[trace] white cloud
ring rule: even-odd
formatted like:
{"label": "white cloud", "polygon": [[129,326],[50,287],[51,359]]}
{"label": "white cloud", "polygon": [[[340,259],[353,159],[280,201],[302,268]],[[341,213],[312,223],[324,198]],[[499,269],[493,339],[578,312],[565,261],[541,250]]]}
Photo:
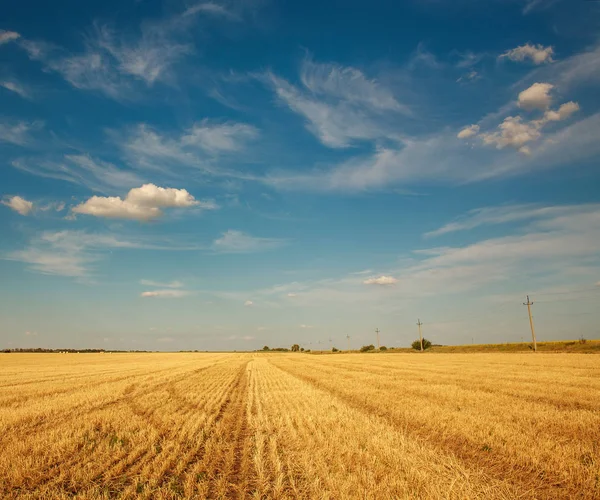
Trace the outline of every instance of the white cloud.
{"label": "white cloud", "polygon": [[33,210],[33,203],[19,196],[12,196],[7,200],[3,200],[1,203],[6,206],[17,212],[21,215],[26,216]]}
{"label": "white cloud", "polygon": [[69,254],[50,249],[30,247],[23,250],[11,253],[3,257],[6,260],[11,260],[23,262],[29,265],[32,270],[42,274],[53,275],[58,275],[72,277],[81,277],[88,274],[88,270],[87,265],[96,259],[76,252]]}
{"label": "white cloud", "polygon": [[[486,148],[466,148],[461,142],[456,140],[456,131],[446,130],[436,135],[407,141],[403,148],[379,147],[373,153],[344,162],[312,170],[292,171],[273,171],[260,180],[275,189],[282,190],[325,192],[335,191],[344,192],[359,192],[418,182],[425,183],[453,183],[476,182],[486,179],[518,175],[529,172],[569,166],[577,163],[586,164],[600,152],[600,112],[560,129],[544,135],[544,139],[524,144],[519,148],[532,144],[531,154],[516,155],[505,152],[506,147],[497,148],[492,157]],[[526,130],[531,127],[538,128],[548,123],[541,120],[526,121]],[[494,139],[503,142],[501,131],[491,140],[491,145],[496,145]]]}
{"label": "white cloud", "polygon": [[248,300],[244,302],[244,306],[249,307],[254,305],[253,301],[249,300]]}
{"label": "white cloud", "polygon": [[458,138],[462,139],[466,139],[474,136],[478,134],[480,129],[479,125],[475,124],[466,127],[461,130],[457,135]]}
{"label": "white cloud", "polygon": [[3,259],[27,263],[32,270],[45,274],[58,275],[82,278],[90,275],[93,264],[102,259],[104,251],[118,249],[138,249],[171,250],[183,251],[188,250],[197,250],[198,246],[173,246],[172,243],[163,246],[156,243],[156,240],[148,241],[137,239],[128,239],[117,235],[107,234],[95,234],[82,231],[66,231],[47,231],[33,239],[25,249],[0,256]]}
{"label": "white cloud", "polygon": [[374,140],[380,138],[399,140],[395,124],[399,117],[404,118],[411,114],[409,108],[397,101],[391,91],[375,80],[369,79],[358,69],[331,64],[319,64],[307,59],[303,63],[301,70],[302,87],[297,87],[271,73],[261,76],[270,85],[280,100],[292,110],[306,118],[308,130],[318,137],[324,145],[334,148],[348,147],[357,140]]}
{"label": "white cloud", "polygon": [[23,334],[26,336],[36,336],[38,335],[37,332],[33,331],[27,331]]}
{"label": "white cloud", "polygon": [[287,296],[288,297],[292,298],[297,296],[297,294],[295,293],[288,293]]}
{"label": "white cloud", "polygon": [[209,14],[222,17],[227,18],[231,20],[238,20],[240,19],[238,15],[225,8],[223,5],[217,3],[211,2],[202,2],[188,8],[188,9],[181,15],[185,17],[194,15],[198,13],[202,13]]}
{"label": "white cloud", "polygon": [[249,341],[256,339],[254,338],[256,337],[247,335],[242,337],[242,340]]}
{"label": "white cloud", "polygon": [[178,281],[174,281],[165,283],[157,282],[155,281],[142,279],[141,281],[140,279],[140,284],[147,286],[157,287],[164,288],[180,288],[184,286],[183,282]]}
{"label": "white cloud", "polygon": [[217,208],[214,203],[197,201],[186,189],[180,189],[159,187],[153,184],[146,184],[138,188],[131,189],[125,198],[115,197],[105,197],[93,196],[85,202],[72,208],[73,213],[87,214],[99,217],[129,219],[143,221],[154,219],[163,215],[161,208],[180,208],[197,207],[205,209],[213,209]]}
{"label": "white cloud", "polygon": [[170,78],[169,71],[171,66],[184,56],[192,52],[191,45],[176,42],[172,39],[170,30],[166,29],[166,24],[142,24],[141,36],[134,40],[123,37],[117,37],[108,27],[99,27],[96,41],[97,47],[113,57],[120,72],[143,80],[148,86],[152,86],[156,81]]}
{"label": "white cloud", "polygon": [[170,343],[175,341],[176,340],[172,337],[161,337],[156,339],[156,342],[163,343]]}
{"label": "white cloud", "polygon": [[559,121],[564,120],[568,118],[580,109],[578,103],[571,101],[561,105],[557,111],[548,110],[544,116],[544,121]]}
{"label": "white cloud", "polygon": [[527,59],[531,60],[535,64],[537,65],[554,62],[553,56],[554,52],[553,48],[551,46],[545,47],[542,44],[534,45],[527,43],[525,45],[519,46],[506,52],[499,57],[502,58],[507,58],[513,61],[523,62]]}
{"label": "white cloud", "polygon": [[0,86],[8,90],[17,94],[23,98],[28,98],[30,97],[29,93],[24,86],[14,81],[0,81]]}
{"label": "white cloud", "polygon": [[314,328],[314,326],[305,324],[299,324],[300,328],[305,329],[310,329]]}
{"label": "white cloud", "polygon": [[255,237],[236,230],[229,230],[223,233],[221,237],[216,239],[213,244],[213,249],[220,252],[229,253],[240,253],[253,252],[273,249],[281,246],[285,244],[284,240],[272,238],[265,238]]}
{"label": "white cloud", "polygon": [[12,162],[12,166],[27,173],[38,176],[57,179],[86,186],[95,191],[106,192],[142,184],[142,179],[135,173],[129,170],[123,170],[108,162],[93,158],[87,155],[81,154],[77,155],[65,155],[63,160],[17,159]]}
{"label": "white cloud", "polygon": [[86,90],[97,90],[115,99],[136,99],[135,85],[136,79],[151,88],[157,81],[170,82],[174,80],[172,69],[183,57],[193,52],[191,45],[177,41],[185,34],[184,24],[181,17],[158,22],[145,22],[141,24],[139,36],[123,33],[117,34],[107,26],[96,25],[85,41],[85,50],[81,53],[64,56],[64,51],[43,42],[25,41],[20,44],[28,53],[30,58],[41,61],[47,69],[58,73],[75,88]]}
{"label": "white cloud", "polygon": [[439,62],[435,55],[427,49],[423,42],[419,42],[416,49],[411,56],[410,60],[408,65],[409,69],[413,70],[419,66],[423,66],[434,69],[439,69],[443,67],[443,64]]}
{"label": "white cloud", "polygon": [[2,45],[16,40],[20,38],[20,34],[14,31],[0,30],[0,45]]}
{"label": "white cloud", "polygon": [[225,151],[236,151],[240,150],[247,139],[253,139],[257,137],[258,133],[256,128],[247,124],[239,123],[209,124],[208,120],[205,120],[192,126],[188,133],[182,136],[180,142],[182,146],[190,146],[199,147],[206,151],[212,152]]}
{"label": "white cloud", "polygon": [[51,202],[41,206],[39,206],[39,210],[45,212],[52,210],[58,212],[59,212],[65,209],[66,205],[65,203],[61,201],[62,202]]}
{"label": "white cloud", "polygon": [[142,292],[139,297],[146,298],[181,298],[190,295],[189,291],[182,290],[166,289],[161,290],[155,290]]}
{"label": "white cloud", "polygon": [[43,125],[41,122],[31,122],[29,123],[21,121],[16,123],[0,123],[0,142],[4,141],[10,143],[21,146],[25,145],[31,141],[30,132],[40,129]]}
{"label": "white cloud", "polygon": [[579,109],[579,105],[571,101],[560,106],[557,111],[547,110],[541,119],[533,120],[528,122],[523,120],[520,116],[513,117],[513,116],[506,117],[502,123],[498,126],[499,131],[482,133],[479,136],[486,145],[495,145],[498,150],[508,146],[512,147],[527,155],[531,155],[531,151],[527,143],[537,141],[542,136],[541,129],[550,122],[561,121],[567,119]]}
{"label": "white cloud", "polygon": [[498,126],[499,131],[488,133],[482,133],[481,137],[485,145],[494,145],[499,149],[509,146],[519,149],[529,142],[537,140],[541,137],[541,133],[536,125],[530,122],[524,122],[520,116],[515,117],[509,116]]}
{"label": "white cloud", "polygon": [[535,109],[544,110],[548,109],[552,101],[552,97],[550,96],[550,92],[554,86],[552,84],[544,83],[535,83],[525,90],[519,93],[518,98],[518,106],[521,108],[529,111]]}
{"label": "white cloud", "polygon": [[172,176],[173,172],[168,168],[173,164],[181,165],[197,169],[207,174],[218,176],[226,176],[230,174],[220,165],[216,167],[213,163],[217,160],[221,160],[221,154],[238,152],[243,150],[248,141],[257,137],[260,133],[255,127],[242,123],[233,122],[219,123],[214,123],[207,120],[202,120],[180,134],[169,136],[157,132],[145,124],[140,124],[131,130],[124,139],[120,134],[114,133],[115,139],[133,164],[140,168],[165,172]]}
{"label": "white cloud", "polygon": [[455,81],[458,83],[474,82],[476,81],[480,79],[481,79],[481,75],[476,71],[474,71],[474,70],[464,74]]}
{"label": "white cloud", "polygon": [[377,277],[369,278],[363,281],[364,284],[369,285],[394,285],[398,283],[398,279],[391,276],[385,276],[384,275]]}
{"label": "white cloud", "polygon": [[316,63],[309,59],[305,59],[301,68],[300,78],[304,86],[314,94],[327,96],[347,101],[351,103],[365,105],[372,108],[383,110],[391,110],[409,114],[408,108],[398,102],[391,91],[373,79],[368,79],[360,70],[350,67],[345,67],[335,64],[328,64]]}
{"label": "white cloud", "polygon": [[547,219],[579,214],[591,210],[600,209],[597,205],[571,205],[545,206],[537,204],[517,204],[494,207],[485,207],[472,210],[457,220],[449,223],[433,231],[425,233],[424,236],[428,237],[439,236],[448,233],[472,229],[486,225],[494,225],[517,221],[536,221],[542,219]]}

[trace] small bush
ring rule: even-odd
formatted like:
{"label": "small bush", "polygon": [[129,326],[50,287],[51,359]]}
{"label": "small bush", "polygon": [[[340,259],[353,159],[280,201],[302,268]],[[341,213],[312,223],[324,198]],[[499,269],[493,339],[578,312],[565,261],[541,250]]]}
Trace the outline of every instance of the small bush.
{"label": "small bush", "polygon": [[387,351],[387,347],[385,346],[381,346],[380,349],[380,351]]}
{"label": "small bush", "polygon": [[339,352],[339,348],[338,350],[336,347],[332,347],[332,352]]}
{"label": "small bush", "polygon": [[365,345],[360,348],[360,352],[365,352],[370,351],[375,349],[374,345]]}
{"label": "small bush", "polygon": [[586,344],[587,340],[588,339],[586,339],[582,336],[584,335],[580,336],[579,341],[580,344]]}
{"label": "small bush", "polygon": [[[421,343],[419,339],[416,339],[411,345],[412,348],[420,351],[421,347]],[[424,338],[423,337],[422,343],[423,341],[423,349],[426,350],[432,347],[432,343],[428,340]]]}

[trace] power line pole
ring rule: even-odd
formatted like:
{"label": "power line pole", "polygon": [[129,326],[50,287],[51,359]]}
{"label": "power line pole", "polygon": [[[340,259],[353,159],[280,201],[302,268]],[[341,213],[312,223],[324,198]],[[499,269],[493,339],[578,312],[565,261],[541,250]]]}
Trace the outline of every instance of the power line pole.
{"label": "power line pole", "polygon": [[347,339],[348,347],[348,351],[350,351],[350,337],[348,333],[346,337]]}
{"label": "power line pole", "polygon": [[534,305],[533,304],[532,300],[531,302],[528,295],[527,296],[527,302],[522,304],[527,306],[528,310],[529,320],[531,329],[533,344],[533,351],[537,353],[537,346],[535,334],[533,321],[531,311],[531,305]]}
{"label": "power line pole", "polygon": [[422,353],[423,351],[423,339],[422,337],[421,326],[424,324],[420,322],[420,319],[418,319],[418,324],[417,322],[419,332],[420,342],[420,349]]}
{"label": "power line pole", "polygon": [[377,339],[377,348],[379,351],[380,347],[380,343],[379,336],[380,331],[377,327],[376,329]]}

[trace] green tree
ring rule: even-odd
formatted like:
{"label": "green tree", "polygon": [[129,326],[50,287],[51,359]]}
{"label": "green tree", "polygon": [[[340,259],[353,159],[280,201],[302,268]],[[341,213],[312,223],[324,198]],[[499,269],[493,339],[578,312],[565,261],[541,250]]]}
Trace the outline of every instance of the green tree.
{"label": "green tree", "polygon": [[269,351],[270,349],[269,347],[265,345],[263,348],[263,351]]}
{"label": "green tree", "polygon": [[299,352],[300,350],[300,346],[297,344],[293,344],[291,347],[291,351],[294,352]]}
{"label": "green tree", "polygon": [[370,351],[375,349],[374,345],[365,345],[360,348],[360,352],[365,352]]}
{"label": "green tree", "polygon": [[380,349],[380,351],[387,351],[387,347],[385,346],[381,346]]}
{"label": "green tree", "polygon": [[[416,339],[411,345],[412,348],[416,350],[420,350],[421,348],[421,343],[419,339]],[[432,343],[428,340],[424,338],[423,337],[422,343],[423,341],[423,349],[425,350],[429,349],[432,345]]]}

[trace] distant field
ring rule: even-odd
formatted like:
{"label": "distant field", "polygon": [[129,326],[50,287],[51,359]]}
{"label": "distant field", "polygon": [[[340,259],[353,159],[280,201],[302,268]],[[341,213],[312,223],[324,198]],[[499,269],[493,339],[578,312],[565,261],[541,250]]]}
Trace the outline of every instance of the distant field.
{"label": "distant field", "polygon": [[0,498],[367,498],[475,498],[498,499],[531,498],[600,498],[600,357],[580,354],[517,354],[357,355],[313,356],[297,353],[178,354],[0,354]]}

